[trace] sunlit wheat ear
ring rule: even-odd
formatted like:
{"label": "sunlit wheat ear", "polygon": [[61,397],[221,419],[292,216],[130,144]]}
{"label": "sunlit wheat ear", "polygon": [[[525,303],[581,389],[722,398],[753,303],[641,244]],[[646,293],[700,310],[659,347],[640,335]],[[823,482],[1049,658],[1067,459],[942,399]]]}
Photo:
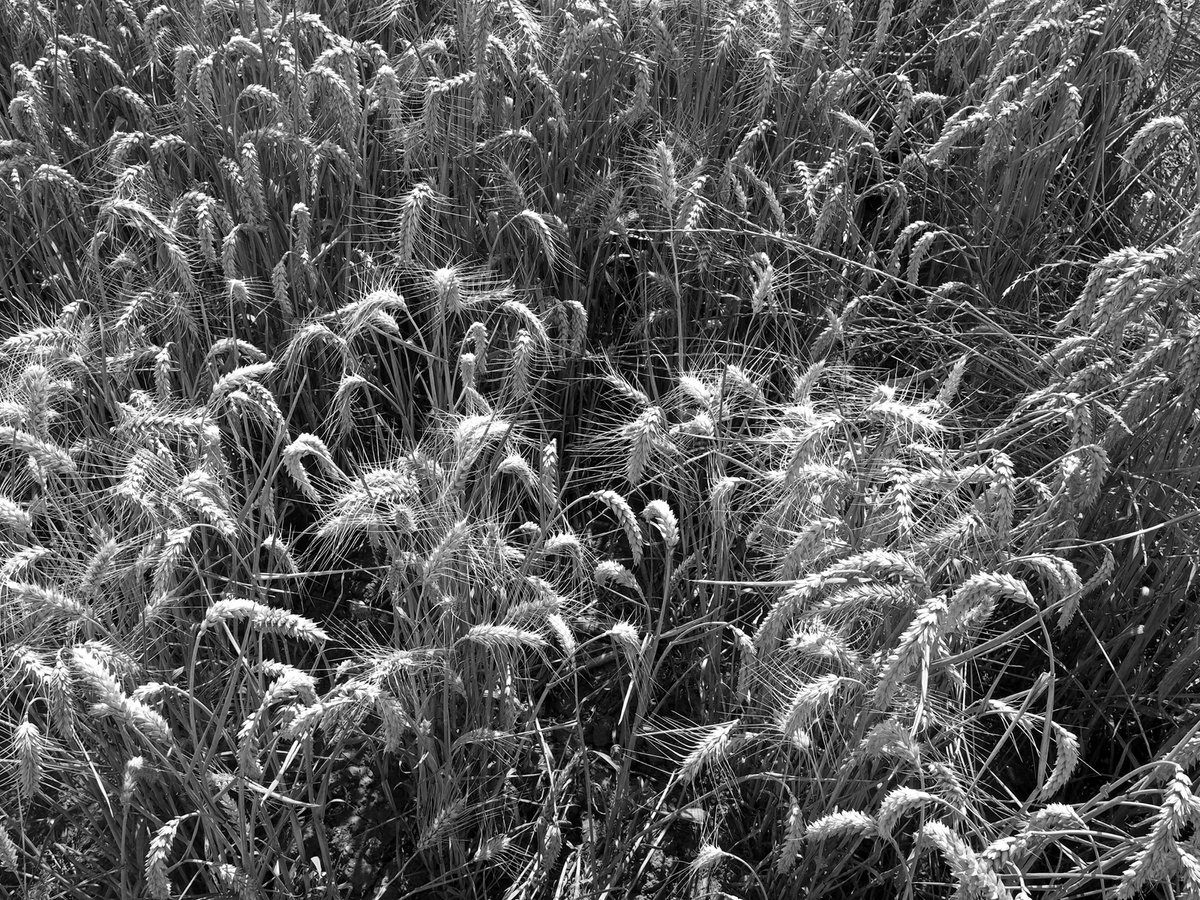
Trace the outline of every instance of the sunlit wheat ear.
{"label": "sunlit wheat ear", "polygon": [[984,897],[994,900],[1004,900],[1012,895],[1004,883],[984,858],[973,851],[964,839],[942,821],[926,822],[919,831],[918,850],[923,846],[931,845],[939,851],[958,881],[961,889],[971,896]]}
{"label": "sunlit wheat ear", "polygon": [[197,469],[186,476],[180,483],[177,491],[179,499],[195,510],[224,537],[230,540],[236,538],[238,527],[237,523],[230,514],[227,501],[214,478],[206,472]]}
{"label": "sunlit wheat ear", "polygon": [[821,843],[847,837],[867,838],[872,836],[878,831],[874,818],[865,813],[854,811],[836,811],[813,821],[808,824],[805,833],[807,841],[811,843]]}
{"label": "sunlit wheat ear", "polygon": [[1181,117],[1169,115],[1156,117],[1145,124],[1132,137],[1123,156],[1122,177],[1126,179],[1130,178],[1138,161],[1149,148],[1160,142],[1164,142],[1177,135],[1188,135],[1188,127]]}
{"label": "sunlit wheat ear", "polygon": [[1069,782],[1080,761],[1080,742],[1077,736],[1062,725],[1052,722],[1056,751],[1056,757],[1053,769],[1041,790],[1041,797],[1046,798],[1054,796]]}
{"label": "sunlit wheat ear", "polygon": [[1037,609],[1037,605],[1027,587],[1019,580],[1009,575],[994,573],[978,573],[965,580],[955,591],[947,605],[941,627],[948,633],[958,631],[968,626],[983,625],[990,617],[998,598],[1004,598]]}
{"label": "sunlit wheat ear", "polygon": [[632,487],[636,487],[641,484],[652,459],[665,442],[665,428],[666,420],[662,409],[657,406],[649,406],[634,421],[623,427],[623,438],[627,443],[628,455],[626,465],[626,475]]}
{"label": "sunlit wheat ear", "polygon": [[672,551],[680,542],[680,531],[678,519],[666,501],[659,499],[649,501],[643,510],[642,516],[644,520],[658,530],[662,537],[668,553]]}
{"label": "sunlit wheat ear", "polygon": [[642,640],[636,627],[628,622],[618,622],[606,632],[625,659],[633,673],[640,673],[642,661]]}
{"label": "sunlit wheat ear", "polygon": [[181,824],[195,814],[185,814],[170,819],[157,831],[151,841],[145,863],[146,890],[154,900],[168,900],[171,896],[171,888],[168,876],[168,862],[169,854]]}
{"label": "sunlit wheat ear", "polygon": [[8,531],[10,535],[24,536],[29,534],[33,526],[33,517],[29,511],[18,503],[0,494],[0,525]]}
{"label": "sunlit wheat ear", "polygon": [[335,463],[329,450],[321,439],[311,434],[301,434],[283,452],[283,463],[289,474],[304,495],[314,503],[320,503],[322,498],[320,493],[313,484],[307,471],[301,464],[306,457],[311,456],[331,475],[340,482],[346,481],[346,477]]}
{"label": "sunlit wheat ear", "polygon": [[47,472],[68,474],[75,471],[76,465],[68,452],[51,442],[42,440],[27,432],[10,426],[0,426],[0,446],[26,455],[36,464]]}
{"label": "sunlit wheat ear", "polygon": [[460,639],[460,643],[471,643],[485,648],[495,653],[509,652],[525,649],[542,649],[547,641],[541,634],[514,626],[504,625],[482,624],[471,627],[465,635]]}
{"label": "sunlit wheat ear", "polygon": [[643,536],[636,517],[625,498],[614,490],[601,490],[588,495],[590,499],[596,499],[605,505],[616,518],[625,536],[630,549],[632,560],[635,567],[640,564],[642,557]]}
{"label": "sunlit wheat ear", "polygon": [[163,717],[145,704],[126,695],[115,676],[93,651],[82,647],[74,647],[70,653],[74,668],[97,701],[93,709],[93,715],[112,716],[121,720],[157,750],[172,746],[174,742],[169,726]]}
{"label": "sunlit wheat ear", "polygon": [[59,589],[26,582],[9,580],[5,585],[5,589],[9,595],[23,605],[31,615],[56,617],[71,620],[85,620],[91,618],[92,610],[87,604]]}
{"label": "sunlit wheat ear", "polygon": [[43,736],[39,728],[27,719],[14,729],[13,750],[17,765],[17,787],[19,795],[27,801],[33,798],[40,789],[43,767],[43,759],[46,749]]}
{"label": "sunlit wheat ear", "polygon": [[739,719],[710,728],[701,737],[694,748],[684,759],[675,774],[675,778],[678,783],[684,785],[691,784],[703,771],[714,769],[724,762],[735,741],[735,731],[739,725]]}
{"label": "sunlit wheat ear", "polygon": [[121,805],[126,808],[130,806],[137,792],[139,781],[145,777],[145,758],[140,755],[131,756],[125,765],[120,796]]}
{"label": "sunlit wheat ear", "polygon": [[1059,630],[1067,627],[1078,610],[1084,586],[1073,564],[1063,558],[1038,554],[1014,560],[1014,565],[1032,570],[1040,575],[1047,590],[1047,603],[1062,603],[1058,624]]}
{"label": "sunlit wheat ear", "polygon": [[874,702],[880,706],[886,704],[899,685],[917,668],[921,668],[923,672],[942,633],[942,622],[947,610],[946,602],[938,598],[932,598],[924,603],[900,638],[898,646],[886,660],[875,689]]}
{"label": "sunlit wheat ear", "polygon": [[215,601],[206,612],[200,628],[201,633],[221,623],[248,622],[258,631],[309,643],[318,644],[328,642],[328,634],[311,620],[288,611],[270,607],[250,599],[233,597]]}
{"label": "sunlit wheat ear", "polygon": [[22,871],[20,861],[22,854],[21,850],[11,836],[2,823],[0,823],[0,868],[17,875]]}
{"label": "sunlit wheat ear", "polygon": [[659,200],[666,215],[672,220],[678,200],[679,186],[674,153],[665,141],[659,140],[653,149],[649,162],[649,181]]}
{"label": "sunlit wheat ear", "polygon": [[939,803],[939,799],[928,792],[908,787],[901,787],[891,791],[883,800],[877,818],[879,832],[884,835],[891,835],[901,818],[913,811],[928,805],[935,805]]}
{"label": "sunlit wheat ear", "polygon": [[424,246],[422,241],[428,225],[425,221],[432,213],[435,202],[435,194],[428,182],[419,182],[401,200],[399,212],[399,258],[401,263],[410,263],[414,261],[418,251]]}

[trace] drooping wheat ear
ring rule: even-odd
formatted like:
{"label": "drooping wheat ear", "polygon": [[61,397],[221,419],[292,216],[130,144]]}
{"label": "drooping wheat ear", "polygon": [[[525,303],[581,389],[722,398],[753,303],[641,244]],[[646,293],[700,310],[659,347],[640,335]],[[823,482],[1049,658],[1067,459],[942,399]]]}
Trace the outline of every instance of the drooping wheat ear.
{"label": "drooping wheat ear", "polygon": [[1132,138],[1123,156],[1122,177],[1128,179],[1132,176],[1138,159],[1151,147],[1178,134],[1186,137],[1189,133],[1186,123],[1181,117],[1173,115],[1155,117],[1141,127]]}
{"label": "drooping wheat ear", "polygon": [[143,771],[145,767],[145,758],[140,755],[135,755],[128,760],[124,769],[120,801],[123,807],[128,808],[133,801],[139,781],[143,777]]}
{"label": "drooping wheat ear", "polygon": [[863,410],[868,419],[891,425],[898,430],[921,432],[935,434],[942,432],[945,428],[939,421],[933,418],[918,405],[904,403],[894,399],[895,391],[890,386],[878,385],[872,393],[871,400]]}
{"label": "drooping wheat ear", "polygon": [[1012,576],[999,573],[977,573],[966,580],[958,587],[948,603],[942,626],[944,632],[957,632],[970,625],[981,625],[989,619],[997,598],[1005,598],[1038,609],[1037,605],[1027,587],[1020,581]]}
{"label": "drooping wheat ear", "polygon": [[280,535],[272,534],[263,540],[261,548],[269,553],[284,573],[291,574],[296,574],[299,570],[298,566],[286,541]]}
{"label": "drooping wheat ear", "polygon": [[602,587],[608,584],[616,584],[629,589],[641,596],[642,592],[635,575],[623,565],[615,561],[606,560],[598,563],[595,567],[594,576],[597,586]]}
{"label": "drooping wheat ear", "polygon": [[624,656],[632,672],[639,672],[642,664],[642,640],[636,627],[631,623],[622,621],[615,624],[608,629],[607,633]]}
{"label": "drooping wheat ear", "polygon": [[201,470],[195,470],[181,480],[177,492],[180,500],[193,508],[223,536],[230,540],[236,537],[238,525],[229,512],[228,504],[215,480],[211,475]]}
{"label": "drooping wheat ear", "polygon": [[9,447],[30,457],[36,464],[49,473],[73,473],[76,469],[75,462],[67,452],[51,442],[42,440],[27,432],[11,426],[0,425],[0,447]]}
{"label": "drooping wheat ear", "polygon": [[1052,721],[1051,726],[1054,734],[1056,754],[1054,767],[1041,792],[1042,798],[1048,798],[1059,792],[1069,781],[1080,761],[1080,743],[1078,737],[1068,729]]}
{"label": "drooping wheat ear", "polygon": [[546,646],[546,640],[541,634],[514,626],[497,624],[480,624],[471,627],[465,635],[459,639],[459,643],[473,643],[495,652],[528,649],[540,649]]}
{"label": "drooping wheat ear", "polygon": [[689,864],[689,869],[694,877],[703,878],[713,871],[723,860],[731,857],[732,855],[715,844],[706,841],[699,849],[696,856]]}
{"label": "drooping wheat ear", "polygon": [[785,875],[793,869],[803,848],[807,827],[800,804],[794,800],[789,805],[783,842],[778,849],[780,854],[775,866],[776,874]]}
{"label": "drooping wheat ear", "polygon": [[401,263],[413,263],[422,235],[422,219],[433,204],[435,197],[433,189],[428,183],[423,181],[415,185],[404,197],[400,205],[399,236],[399,254]]}
{"label": "drooping wheat ear", "polygon": [[626,464],[626,474],[631,486],[636,487],[640,485],[653,455],[663,441],[663,433],[665,429],[665,417],[661,408],[657,406],[650,406],[633,421],[623,429],[625,438],[630,443],[628,460]]}
{"label": "drooping wheat ear", "polygon": [[345,476],[333,460],[332,455],[322,440],[315,435],[303,433],[284,449],[282,456],[284,465],[290,475],[303,494],[314,503],[321,503],[321,495],[312,483],[308,474],[301,463],[304,458],[311,455],[339,480],[345,480]]}
{"label": "drooping wheat ear", "polygon": [[1068,561],[1059,557],[1037,554],[1014,560],[1015,564],[1027,567],[1038,573],[1049,590],[1047,600],[1051,603],[1062,603],[1058,624],[1060,630],[1065,629],[1078,611],[1080,600],[1083,595],[1083,584],[1074,565]]}
{"label": "drooping wheat ear", "polygon": [[1110,581],[1115,568],[1115,559],[1111,551],[1107,546],[1103,548],[1104,557],[1096,571],[1083,586],[1080,596],[1087,597],[1099,590]]}
{"label": "drooping wheat ear", "polygon": [[806,840],[817,843],[849,836],[864,838],[873,836],[878,830],[874,817],[858,811],[835,811],[809,823],[805,831]]}
{"label": "drooping wheat ear", "polygon": [[692,751],[684,758],[675,775],[676,781],[682,785],[690,784],[704,769],[711,769],[721,764],[734,743],[734,732],[740,721],[736,720],[711,727],[700,739]]}
{"label": "drooping wheat ear", "polygon": [[9,580],[5,585],[6,590],[33,615],[62,617],[71,620],[86,620],[91,618],[92,610],[88,605],[69,595],[59,588],[44,586],[34,583]]}
{"label": "drooping wheat ear", "polygon": [[0,868],[8,871],[16,875],[20,875],[20,864],[21,850],[9,834],[2,823],[0,823]]}
{"label": "drooping wheat ear", "polygon": [[801,746],[808,746],[810,739],[808,733],[810,727],[833,702],[838,692],[848,680],[834,673],[828,673],[804,684],[797,689],[788,705],[778,716],[778,726],[787,739]]}
{"label": "drooping wheat ear", "polygon": [[16,502],[7,497],[0,495],[0,524],[10,532],[19,535],[26,535],[31,532],[33,525],[33,517],[30,512]]}
{"label": "drooping wheat ear", "polygon": [[829,535],[835,535],[843,526],[843,521],[839,518],[819,518],[807,524],[792,540],[786,549],[777,570],[780,578],[784,580],[790,580],[807,574],[812,567],[841,545],[837,539],[830,539]]}
{"label": "drooping wheat ear", "polygon": [[[242,388],[249,383],[256,383],[274,372],[276,366],[274,362],[255,362],[237,367],[217,380],[211,390],[208,402],[209,410],[214,409],[221,399],[233,391]],[[247,344],[244,349],[248,351],[256,350],[253,346]],[[225,348],[215,348],[217,353],[222,352]]]}
{"label": "drooping wheat ear", "polygon": [[916,666],[920,666],[923,672],[927,670],[932,653],[941,635],[943,619],[948,608],[944,600],[936,597],[925,601],[901,637],[898,645],[886,661],[875,689],[874,702],[880,706],[886,704],[895,690]]}
{"label": "drooping wheat ear", "polygon": [[14,755],[17,762],[17,782],[18,794],[27,801],[33,798],[40,788],[43,759],[45,748],[43,737],[39,728],[26,718],[15,730],[13,739]]}
{"label": "drooping wheat ear", "polygon": [[633,565],[638,566],[642,559],[642,548],[643,538],[636,516],[624,497],[615,491],[607,489],[593,492],[587,496],[591,499],[595,499],[604,504],[617,519],[625,535],[630,548]]}
{"label": "drooping wheat ear", "polygon": [[753,638],[755,650],[760,656],[773,653],[781,642],[784,632],[798,610],[815,597],[824,586],[829,583],[842,584],[844,579],[824,573],[818,573],[801,579],[791,587],[770,607],[760,623]]}
{"label": "drooping wheat ear", "polygon": [[891,835],[900,819],[912,810],[926,805],[940,803],[939,798],[925,791],[907,787],[900,787],[890,792],[882,801],[877,818],[879,832],[884,835]]}
{"label": "drooping wheat ear", "polygon": [[989,491],[993,516],[992,525],[1002,545],[1009,543],[1015,518],[1015,498],[1016,492],[1015,469],[1011,459],[1006,453],[997,451],[992,454],[991,467],[995,476]]}
{"label": "drooping wheat ear", "polygon": [[200,628],[200,633],[220,623],[247,621],[256,629],[263,632],[315,644],[323,643],[328,640],[328,634],[310,619],[288,611],[271,607],[248,598],[230,597],[215,602],[208,609]]}
{"label": "drooping wheat ear", "polygon": [[553,613],[547,617],[546,621],[548,626],[554,633],[568,659],[574,659],[578,644],[573,632],[563,616],[557,613]]}
{"label": "drooping wheat ear", "polygon": [[647,522],[658,530],[662,537],[669,554],[680,542],[680,531],[677,517],[665,500],[657,499],[647,503],[643,510],[642,516]]}
{"label": "drooping wheat ear", "polygon": [[155,834],[150,844],[145,863],[146,888],[153,900],[170,900],[171,890],[168,874],[168,856],[181,824],[196,814],[190,813],[174,817],[166,822]]}
{"label": "drooping wheat ear", "polygon": [[109,669],[93,651],[78,645],[71,650],[71,658],[76,670],[98,700],[92,713],[102,716],[113,716],[122,720],[137,734],[157,748],[173,746],[173,738],[166,720],[158,713],[144,703],[126,695],[116,678]]}
{"label": "drooping wheat ear", "polygon": [[1000,879],[987,863],[972,850],[964,839],[942,821],[926,822],[920,830],[920,841],[934,845],[941,853],[967,896],[986,898],[990,900],[1006,900],[1010,895]]}
{"label": "drooping wheat ear", "polygon": [[1163,801],[1154,819],[1153,826],[1146,842],[1134,858],[1132,865],[1124,872],[1116,894],[1117,900],[1132,900],[1148,882],[1163,878],[1168,861],[1182,850],[1180,838],[1182,830],[1190,823],[1194,825],[1200,816],[1200,799],[1193,793],[1191,779],[1179,764],[1166,764],[1171,772],[1163,792]]}

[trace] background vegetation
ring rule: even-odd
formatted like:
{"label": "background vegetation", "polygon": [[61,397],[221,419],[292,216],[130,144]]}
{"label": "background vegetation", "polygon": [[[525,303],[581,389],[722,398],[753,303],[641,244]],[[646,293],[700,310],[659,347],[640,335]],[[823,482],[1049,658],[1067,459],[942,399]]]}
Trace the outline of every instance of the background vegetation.
{"label": "background vegetation", "polygon": [[990,0],[542,0],[199,2],[0,3],[0,298],[0,894],[17,897],[694,898],[1200,896],[1197,548],[1200,225],[1196,11],[1173,0]]}

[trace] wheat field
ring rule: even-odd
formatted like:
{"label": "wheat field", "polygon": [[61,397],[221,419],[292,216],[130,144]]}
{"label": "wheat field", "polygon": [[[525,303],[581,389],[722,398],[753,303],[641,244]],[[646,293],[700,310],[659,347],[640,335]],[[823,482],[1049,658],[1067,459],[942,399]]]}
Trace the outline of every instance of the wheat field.
{"label": "wheat field", "polygon": [[1030,900],[1200,898],[1200,41],[1200,8],[1189,0],[383,0],[0,1],[0,896],[44,900],[232,898],[522,900]]}

